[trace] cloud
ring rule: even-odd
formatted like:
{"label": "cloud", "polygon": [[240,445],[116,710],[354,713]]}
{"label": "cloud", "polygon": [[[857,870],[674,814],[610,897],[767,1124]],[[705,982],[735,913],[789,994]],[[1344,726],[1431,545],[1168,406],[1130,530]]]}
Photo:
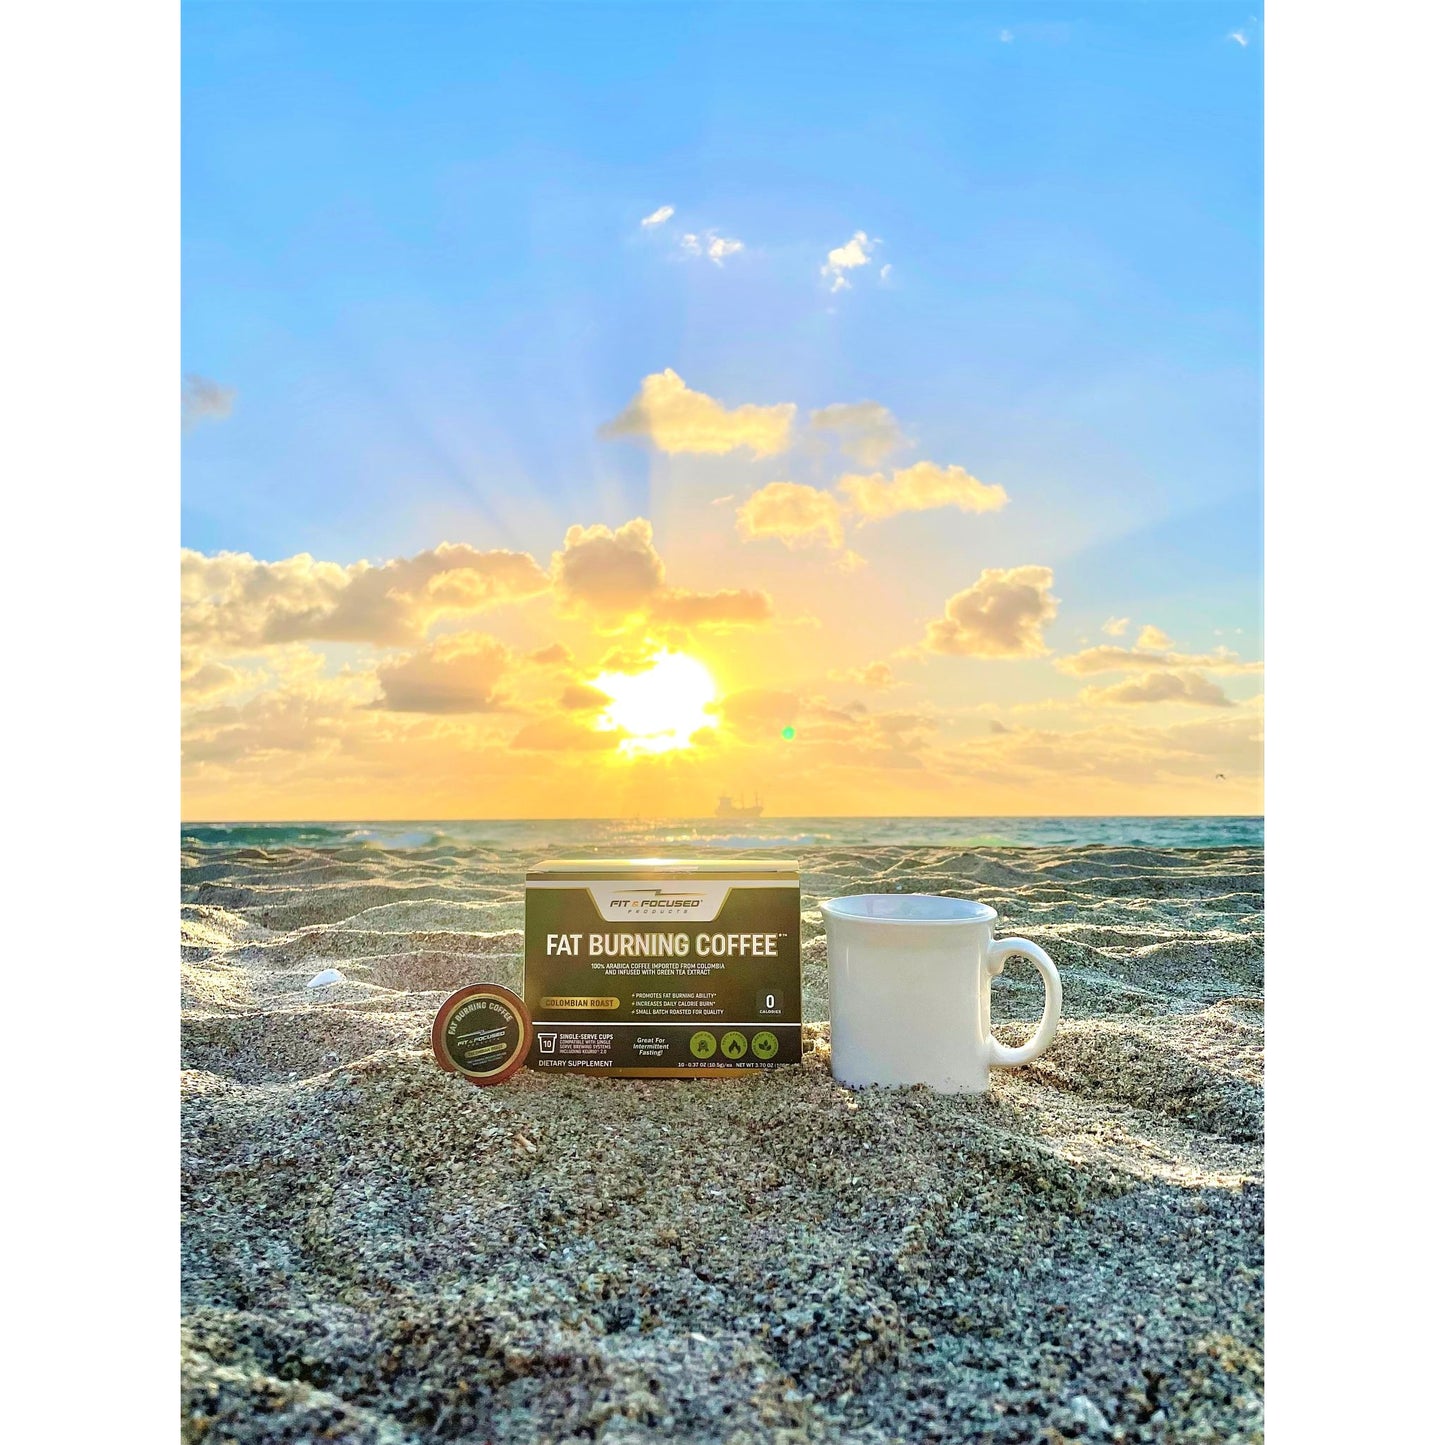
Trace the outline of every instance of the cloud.
{"label": "cloud", "polygon": [[376,671],[383,697],[373,706],[386,711],[437,714],[458,714],[496,711],[507,705],[497,686],[509,667],[510,653],[504,645],[486,634],[470,633],[446,637],[403,658],[383,662]]}
{"label": "cloud", "polygon": [[621,619],[641,614],[664,585],[665,567],[653,544],[651,523],[639,516],[613,531],[601,523],[587,528],[575,524],[566,533],[562,550],[552,555],[552,571],[559,602],[572,611],[586,610],[604,618]]}
{"label": "cloud", "polygon": [[614,531],[604,525],[570,527],[561,550],[552,556],[552,572],[558,600],[566,612],[590,614],[600,625],[618,627],[638,620],[685,627],[760,623],[772,616],[772,602],[766,593],[749,590],[696,593],[666,585],[664,564],[654,545],[651,523],[639,516]]}
{"label": "cloud", "polygon": [[[736,511],[738,531],[746,539],[774,537],[795,548],[819,543],[836,550],[844,547],[844,521],[850,516],[863,523],[903,513],[952,506],[970,512],[994,511],[1007,503],[1007,494],[1001,486],[985,485],[958,466],[941,467],[931,462],[921,462],[905,469],[895,469],[890,478],[881,473],[843,476],[835,493],[787,481],[771,483],[753,494]],[[844,550],[838,562],[845,570],[855,570],[867,564],[856,552]]]}
{"label": "cloud", "polygon": [[192,704],[211,699],[239,689],[253,682],[256,676],[221,662],[201,659],[183,654],[181,672],[181,691],[183,703]]}
{"label": "cloud", "polygon": [[890,665],[882,661],[875,661],[855,668],[830,671],[828,675],[830,680],[842,682],[854,682],[875,690],[887,690],[897,685],[897,680]]}
{"label": "cloud", "polygon": [[339,755],[354,746],[354,740],[368,731],[356,710],[374,686],[369,677],[324,678],[313,672],[299,673],[236,704],[195,708],[187,714],[183,729],[183,754],[186,768],[246,766],[265,770],[269,782],[317,759]]}
{"label": "cloud", "polygon": [[838,490],[847,497],[852,508],[865,522],[904,513],[951,506],[970,512],[996,511],[1006,505],[1009,497],[1002,486],[982,483],[958,465],[942,467],[933,462],[921,461],[907,468],[894,470],[890,480],[881,473],[845,476],[838,482]]}
{"label": "cloud", "polygon": [[1251,15],[1246,22],[1225,36],[1226,41],[1234,43],[1242,49],[1247,48],[1258,33],[1258,17]]}
{"label": "cloud", "polygon": [[600,659],[599,670],[603,672],[618,672],[631,675],[647,671],[655,664],[657,649],[652,644],[613,647]]}
{"label": "cloud", "polygon": [[[858,702],[839,708],[785,687],[742,690],[715,707],[719,721],[704,751],[676,755],[678,783],[699,806],[710,794],[716,765],[721,785],[740,771],[766,792],[807,782],[828,796],[876,800],[881,779],[897,777],[893,808],[921,810],[944,789],[967,785],[990,811],[1031,810],[1200,811],[1225,793],[1236,810],[1251,811],[1260,765],[1261,714],[1253,699],[1229,709],[1198,707],[1192,720],[1165,727],[1139,725],[1140,708],[1098,709],[1091,725],[1071,731],[1005,727],[961,738],[923,710],[870,710]],[[429,816],[445,815],[446,807],[566,816],[585,798],[616,813],[634,807],[627,770],[610,766],[624,733],[596,730],[588,710],[562,711],[554,702],[518,723],[495,713],[451,716],[396,712],[375,708],[376,674],[368,667],[330,678],[302,663],[320,656],[299,646],[286,656],[297,664],[271,686],[236,704],[202,705],[188,710],[184,724],[187,800],[191,815],[280,815],[285,807],[315,816],[341,816],[347,807],[398,817],[420,808]],[[778,733],[791,724],[797,735],[784,747]],[[855,778],[860,792],[836,786]]]}
{"label": "cloud", "polygon": [[1136,641],[1137,648],[1155,651],[1167,650],[1173,646],[1173,640],[1159,628],[1150,624],[1145,624],[1141,628]]}
{"label": "cloud", "polygon": [[770,736],[783,727],[796,722],[804,709],[798,693],[785,690],[755,688],[737,691],[721,698],[710,708],[733,730],[753,737]]}
{"label": "cloud", "polygon": [[860,229],[843,245],[830,250],[820,270],[820,274],[830,282],[829,289],[832,294],[851,287],[846,272],[870,264],[873,251],[879,243],[877,238],[871,238]]}
{"label": "cloud", "polygon": [[572,661],[572,654],[565,644],[556,642],[537,649],[528,654],[528,660],[537,666],[551,667],[567,665]]}
{"label": "cloud", "polygon": [[204,421],[218,421],[231,417],[237,393],[234,388],[224,386],[203,376],[192,373],[184,377],[182,395],[182,422],[188,428]]}
{"label": "cloud", "polygon": [[668,454],[688,453],[720,455],[747,448],[758,458],[776,455],[788,449],[796,407],[790,403],[771,405],[746,404],[730,410],[709,395],[691,390],[672,369],[644,377],[640,390],[620,415],[600,429],[604,437],[641,437]]}
{"label": "cloud", "polygon": [[196,648],[237,652],[302,640],[368,643],[385,647],[419,640],[433,621],[445,616],[462,616],[539,594],[550,586],[548,577],[529,554],[502,550],[480,551],[468,545],[444,543],[433,549],[377,565],[364,561],[345,566],[301,554],[276,562],[264,562],[244,553],[182,551],[182,638]]}
{"label": "cloud", "polygon": [[837,433],[842,450],[867,466],[876,466],[893,451],[908,443],[890,409],[874,401],[866,400],[860,402],[834,404],[812,412],[809,425],[816,430]]}
{"label": "cloud", "polygon": [[744,245],[740,240],[721,236],[716,232],[711,230],[700,235],[689,233],[683,235],[680,242],[681,249],[687,254],[695,256],[705,256],[715,264],[721,267],[725,259],[744,250]]}
{"label": "cloud", "polygon": [[615,750],[622,735],[619,731],[598,729],[567,716],[549,716],[526,723],[511,740],[511,748],[519,750],[545,752],[565,752]]}
{"label": "cloud", "polygon": [[[309,649],[297,648],[321,666],[275,677],[241,704],[193,707],[183,717],[184,774],[188,816],[357,816],[404,817],[414,809],[431,818],[461,811],[476,816],[540,807],[556,815],[576,806],[578,782],[559,753],[555,772],[545,754],[533,754],[537,767],[521,766],[526,755],[507,749],[520,720],[496,713],[441,715],[392,711],[376,706],[377,678],[372,667],[345,668],[338,676],[324,676],[325,660]],[[579,764],[596,755],[578,754]]]}
{"label": "cloud", "polygon": [[1240,674],[1263,672],[1263,662],[1242,660],[1239,655],[1222,646],[1209,653],[1193,654],[1172,651],[1102,645],[1056,659],[1055,665],[1063,672],[1079,677],[1111,672],[1184,669],[1225,674]]}
{"label": "cloud", "polygon": [[[720,268],[728,258],[744,251],[744,244],[740,239],[723,236],[713,228],[700,233],[690,232],[682,234],[677,243],[680,250],[690,256],[707,258]],[[664,225],[676,215],[676,208],[670,204],[664,204],[640,221],[642,229],[652,230]]]}
{"label": "cloud", "polygon": [[928,622],[923,646],[929,652],[989,658],[1040,656],[1048,652],[1042,629],[1057,616],[1058,600],[1050,590],[1054,579],[1050,567],[1029,565],[1010,569],[985,569],[976,583],[947,599],[943,617]]}
{"label": "cloud", "polygon": [[1107,636],[1116,637],[1122,636],[1128,628],[1130,619],[1126,617],[1110,617],[1102,625],[1101,631]]}
{"label": "cloud", "polygon": [[758,625],[769,620],[773,613],[772,601],[767,593],[749,589],[730,589],[709,593],[692,592],[680,589],[668,589],[653,601],[649,616],[654,622],[688,628],[702,626]]}
{"label": "cloud", "polygon": [[813,771],[820,765],[870,769],[917,770],[923,766],[920,755],[938,722],[923,712],[895,711],[872,712],[859,701],[841,708],[787,689],[754,688],[731,693],[711,706],[722,724],[724,741],[750,746],[774,743],[786,726],[796,730],[788,746],[797,749],[797,767]]}
{"label": "cloud", "polygon": [[1124,795],[1145,802],[1162,785],[1214,792],[1216,772],[1225,771],[1231,779],[1257,779],[1262,766],[1262,731],[1260,718],[1242,708],[1163,728],[1111,722],[1073,731],[1017,728],[980,735],[950,751],[945,764],[976,785],[992,784],[1008,790],[1045,791],[1064,798],[1064,806],[1116,796],[1109,789],[1120,786],[1151,790]]}
{"label": "cloud", "polygon": [[559,706],[570,712],[583,711],[598,711],[612,703],[610,695],[593,686],[578,682],[570,682],[564,688],[559,699]]}
{"label": "cloud", "polygon": [[736,512],[738,532],[745,538],[777,537],[792,549],[819,542],[836,549],[843,545],[842,507],[834,494],[803,484],[781,481],[768,485],[753,494]]}
{"label": "cloud", "polygon": [[1082,702],[1092,705],[1124,705],[1172,702],[1203,706],[1227,708],[1235,705],[1218,684],[1196,671],[1177,672],[1152,671],[1137,679],[1131,679],[1103,688],[1092,687],[1084,689],[1080,696]]}

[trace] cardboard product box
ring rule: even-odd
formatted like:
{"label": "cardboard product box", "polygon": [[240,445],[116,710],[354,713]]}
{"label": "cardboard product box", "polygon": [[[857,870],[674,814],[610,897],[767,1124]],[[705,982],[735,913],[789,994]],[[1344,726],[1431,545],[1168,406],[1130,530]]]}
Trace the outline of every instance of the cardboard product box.
{"label": "cardboard product box", "polygon": [[645,860],[587,860],[542,861],[526,873],[524,995],[534,1026],[530,1066],[636,1077],[689,1077],[801,1063],[800,893],[797,862],[771,859]]}

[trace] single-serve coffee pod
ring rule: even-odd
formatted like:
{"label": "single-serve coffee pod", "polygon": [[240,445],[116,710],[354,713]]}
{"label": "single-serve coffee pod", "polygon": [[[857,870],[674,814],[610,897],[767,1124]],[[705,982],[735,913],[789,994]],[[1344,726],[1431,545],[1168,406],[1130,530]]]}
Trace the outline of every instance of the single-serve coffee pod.
{"label": "single-serve coffee pod", "polygon": [[455,992],[444,1002],[435,1019],[432,1032],[433,1051],[442,1070],[458,1073],[474,1084],[485,1086],[505,1082],[522,1066],[532,1044],[532,1024],[524,1002],[504,986],[478,983]]}
{"label": "single-serve coffee pod", "polygon": [[[990,1065],[1016,1067],[1037,1058],[1054,1038],[1061,1007],[1061,984],[1055,965],[1043,948],[1021,938],[993,938],[997,912],[984,904],[948,897],[896,894],[839,897],[821,904],[827,937],[833,1074],[849,1086],[925,1084],[944,1092],[981,1093],[988,1089]],[[1044,1014],[1032,1038],[1020,1048],[1008,1048],[991,1035],[990,984],[1013,954],[1032,960],[1044,981]]]}

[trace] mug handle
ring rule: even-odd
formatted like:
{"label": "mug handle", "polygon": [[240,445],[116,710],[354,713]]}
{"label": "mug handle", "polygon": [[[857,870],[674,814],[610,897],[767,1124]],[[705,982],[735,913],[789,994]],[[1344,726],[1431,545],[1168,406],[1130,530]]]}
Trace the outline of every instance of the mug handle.
{"label": "mug handle", "polygon": [[990,1064],[1005,1067],[1016,1067],[1029,1063],[1043,1053],[1053,1040],[1059,1020],[1062,998],[1061,982],[1054,962],[1042,948],[1022,938],[1005,938],[991,942],[986,965],[990,980],[1000,974],[1008,957],[1021,954],[1033,962],[1043,981],[1045,997],[1043,1015],[1032,1037],[1023,1046],[1011,1047],[1002,1044],[990,1033]]}

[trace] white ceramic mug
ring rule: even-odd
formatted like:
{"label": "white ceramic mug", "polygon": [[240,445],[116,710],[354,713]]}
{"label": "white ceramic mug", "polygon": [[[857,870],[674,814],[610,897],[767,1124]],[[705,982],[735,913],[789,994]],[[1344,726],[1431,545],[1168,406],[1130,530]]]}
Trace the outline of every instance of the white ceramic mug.
{"label": "white ceramic mug", "polygon": [[[827,933],[833,1075],[850,1086],[925,1084],[943,1092],[982,1093],[988,1088],[990,1066],[1018,1067],[1045,1051],[1055,1035],[1061,1007],[1061,984],[1056,967],[1044,949],[1021,938],[992,939],[997,913],[987,905],[949,897],[897,894],[865,894],[832,899],[820,905]],[[990,984],[1014,954],[1030,958],[1044,980],[1044,1016],[1030,1040],[1019,1048],[1006,1047],[992,1036],[990,1018]]]}

